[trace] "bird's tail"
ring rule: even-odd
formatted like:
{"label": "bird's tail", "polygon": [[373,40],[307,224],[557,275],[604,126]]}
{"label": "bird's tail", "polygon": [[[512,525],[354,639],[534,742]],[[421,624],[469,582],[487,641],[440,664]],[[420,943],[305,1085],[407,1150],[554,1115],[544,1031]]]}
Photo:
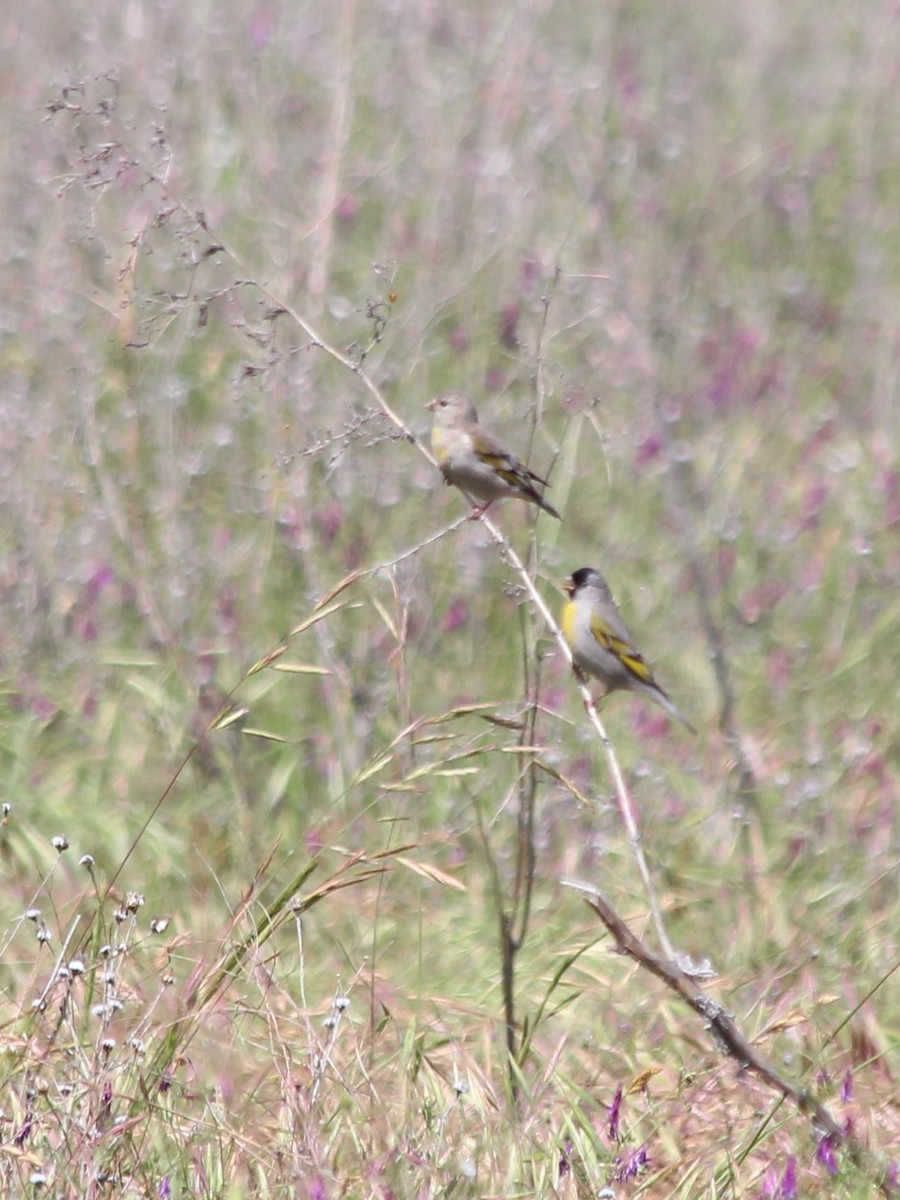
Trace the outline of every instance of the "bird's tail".
{"label": "bird's tail", "polygon": [[540,507],[545,511],[557,519],[561,521],[562,518],[558,511],[542,497],[539,497],[538,502]]}
{"label": "bird's tail", "polygon": [[647,688],[647,694],[651,696],[667,713],[678,721],[690,732],[696,736],[697,732],[696,728],[687,720],[668,696],[658,685],[645,685]]}

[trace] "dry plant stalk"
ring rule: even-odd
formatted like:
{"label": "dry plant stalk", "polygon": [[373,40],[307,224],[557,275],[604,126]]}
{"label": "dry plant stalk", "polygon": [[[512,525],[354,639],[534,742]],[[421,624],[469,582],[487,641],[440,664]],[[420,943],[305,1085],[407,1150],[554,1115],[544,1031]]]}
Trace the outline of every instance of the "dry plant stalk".
{"label": "dry plant stalk", "polygon": [[661,980],[703,1019],[718,1049],[736,1062],[740,1070],[749,1070],[770,1087],[794,1104],[809,1120],[818,1140],[827,1139],[844,1146],[855,1165],[867,1174],[886,1196],[895,1194],[891,1184],[888,1167],[876,1160],[856,1136],[844,1129],[808,1089],[802,1088],[779,1072],[772,1063],[754,1048],[719,1002],[711,998],[676,965],[658,956],[634,935],[612,906],[594,889],[570,882],[570,885],[587,892],[586,903],[597,915],[615,940],[618,951]]}

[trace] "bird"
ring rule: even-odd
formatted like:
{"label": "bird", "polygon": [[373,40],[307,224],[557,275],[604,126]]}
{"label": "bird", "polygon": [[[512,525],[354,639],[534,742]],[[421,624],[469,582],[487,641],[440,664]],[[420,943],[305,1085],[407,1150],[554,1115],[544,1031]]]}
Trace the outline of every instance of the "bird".
{"label": "bird", "polygon": [[536,505],[560,521],[562,516],[543,498],[541,488],[548,486],[547,481],[528,468],[517,456],[479,425],[476,407],[467,396],[457,393],[447,393],[438,396],[424,406],[435,415],[431,438],[432,449],[446,483],[456,486],[473,499],[481,502],[472,514],[473,519],[482,514],[493,501],[507,497],[514,497]]}
{"label": "bird", "polygon": [[604,695],[619,690],[628,690],[648,697],[695,734],[696,730],[685,718],[657,682],[622,619],[607,582],[597,570],[585,567],[575,571],[563,584],[567,599],[562,611],[561,624],[563,635],[571,651],[576,671],[599,680],[605,687]]}

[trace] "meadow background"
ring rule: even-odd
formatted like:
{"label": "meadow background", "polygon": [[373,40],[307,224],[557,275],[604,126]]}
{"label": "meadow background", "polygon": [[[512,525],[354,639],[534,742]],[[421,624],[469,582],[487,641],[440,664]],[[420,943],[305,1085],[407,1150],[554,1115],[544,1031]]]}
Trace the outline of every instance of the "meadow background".
{"label": "meadow background", "polygon": [[[203,0],[192,3],[7,4],[0,19],[0,290],[2,802],[0,1179],[7,1195],[170,1197],[872,1196],[877,1179],[714,1046],[698,1018],[615,947],[567,879],[592,883],[651,944],[654,932],[603,754],[563,659],[502,551],[384,412],[379,395],[417,437],[428,433],[424,401],[448,386],[472,392],[485,422],[550,478],[563,525],[510,503],[491,511],[554,608],[563,577],[582,565],[602,566],[661,681],[701,732],[697,740],[627,695],[601,709],[638,809],[644,845],[675,947],[719,972],[706,987],[784,1073],[815,1092],[888,1170],[897,1157],[900,576],[898,424],[900,293],[900,15],[895,5],[656,3]],[[505,1029],[501,930],[505,938],[515,1023]]]}

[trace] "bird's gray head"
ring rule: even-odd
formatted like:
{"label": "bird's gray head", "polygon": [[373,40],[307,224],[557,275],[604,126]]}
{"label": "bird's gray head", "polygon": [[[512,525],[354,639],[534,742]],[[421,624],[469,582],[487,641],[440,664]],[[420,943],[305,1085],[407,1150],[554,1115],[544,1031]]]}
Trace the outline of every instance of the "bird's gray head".
{"label": "bird's gray head", "polygon": [[425,407],[434,414],[435,423],[440,426],[452,426],[462,422],[477,423],[478,419],[477,411],[473,402],[466,396],[460,393],[447,392],[440,395],[431,400]]}
{"label": "bird's gray head", "polygon": [[564,584],[564,590],[569,597],[573,597],[584,588],[594,588],[607,596],[611,593],[605,580],[597,570],[585,567],[577,570],[568,577]]}

